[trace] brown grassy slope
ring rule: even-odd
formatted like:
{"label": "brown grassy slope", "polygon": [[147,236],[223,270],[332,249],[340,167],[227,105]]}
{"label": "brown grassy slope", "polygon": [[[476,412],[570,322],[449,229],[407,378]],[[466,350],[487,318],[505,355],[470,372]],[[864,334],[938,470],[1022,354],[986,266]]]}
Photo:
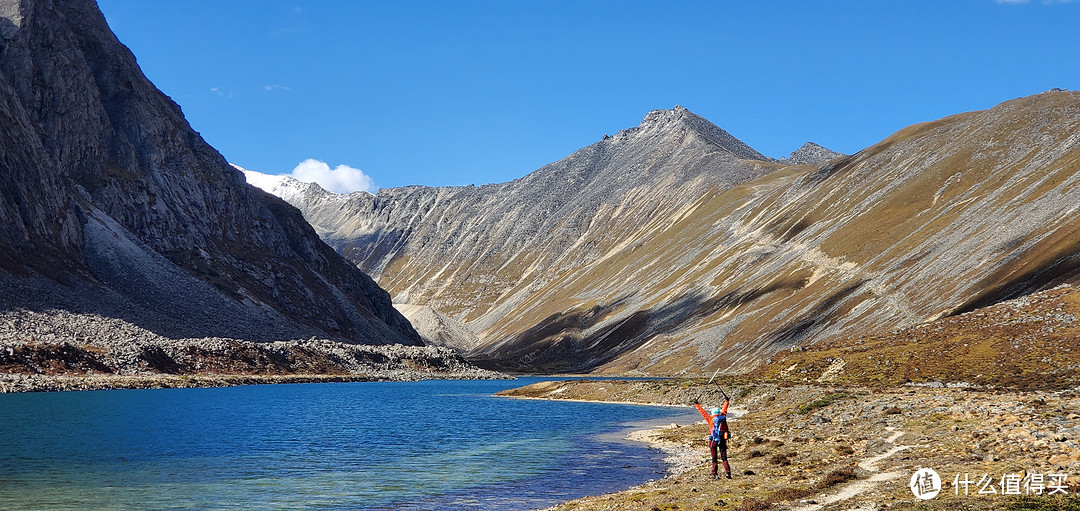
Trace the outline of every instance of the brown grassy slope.
{"label": "brown grassy slope", "polygon": [[878,335],[863,336],[776,354],[769,363],[752,372],[750,377],[783,381],[817,381],[885,385],[909,382],[961,382],[1029,389],[1068,388],[1080,385],[1080,289],[1067,285],[947,318]]}
{"label": "brown grassy slope", "polygon": [[847,338],[904,327],[1076,279],[1077,249],[1071,241],[1080,236],[1080,218],[1075,215],[1080,196],[1080,93],[1053,92],[1007,102],[985,111],[967,113],[907,128],[850,158],[818,168],[791,167],[693,201],[667,223],[609,251],[604,257],[536,288],[481,334],[490,344],[476,353],[507,365],[551,370],[586,369],[591,362],[601,371],[618,373],[699,374],[719,367],[737,371],[752,368],[773,353],[795,345]]}

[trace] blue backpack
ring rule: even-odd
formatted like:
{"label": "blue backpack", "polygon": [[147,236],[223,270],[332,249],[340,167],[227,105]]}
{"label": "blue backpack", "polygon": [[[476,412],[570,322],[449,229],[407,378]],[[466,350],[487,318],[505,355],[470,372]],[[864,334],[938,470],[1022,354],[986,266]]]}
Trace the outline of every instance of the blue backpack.
{"label": "blue backpack", "polygon": [[723,439],[723,435],[721,431],[721,424],[726,421],[726,415],[719,415],[714,418],[713,422],[713,426],[709,440],[718,442]]}

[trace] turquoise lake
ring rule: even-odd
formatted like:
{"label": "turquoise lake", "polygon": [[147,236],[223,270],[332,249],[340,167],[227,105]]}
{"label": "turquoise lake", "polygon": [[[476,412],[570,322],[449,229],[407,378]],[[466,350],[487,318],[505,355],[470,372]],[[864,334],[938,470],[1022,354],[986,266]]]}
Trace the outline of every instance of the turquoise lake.
{"label": "turquoise lake", "polygon": [[537,509],[582,496],[615,491],[663,476],[661,453],[622,439],[628,427],[667,423],[687,415],[690,409],[496,398],[492,393],[539,380],[526,378],[513,381],[451,381],[274,385],[200,389],[125,390],[0,395],[0,509]]}

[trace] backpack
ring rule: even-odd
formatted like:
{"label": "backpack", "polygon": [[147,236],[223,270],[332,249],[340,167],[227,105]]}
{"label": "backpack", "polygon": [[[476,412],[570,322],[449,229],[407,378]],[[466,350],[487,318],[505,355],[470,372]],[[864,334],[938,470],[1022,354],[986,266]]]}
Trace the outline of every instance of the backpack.
{"label": "backpack", "polygon": [[718,442],[723,439],[723,435],[721,431],[721,424],[726,420],[726,416],[722,415],[716,416],[713,420],[713,427],[709,439],[710,440]]}

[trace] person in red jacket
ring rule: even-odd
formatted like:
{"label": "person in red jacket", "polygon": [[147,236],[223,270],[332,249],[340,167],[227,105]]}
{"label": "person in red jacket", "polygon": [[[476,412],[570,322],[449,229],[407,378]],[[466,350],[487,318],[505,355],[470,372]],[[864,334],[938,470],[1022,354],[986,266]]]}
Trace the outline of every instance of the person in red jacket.
{"label": "person in red jacket", "polygon": [[710,426],[709,446],[712,460],[711,472],[714,479],[718,477],[717,473],[718,465],[718,452],[724,466],[727,479],[731,479],[731,470],[727,458],[727,439],[731,438],[726,418],[729,404],[728,400],[724,401],[722,408],[713,407],[709,412],[699,403],[695,400],[694,405]]}

